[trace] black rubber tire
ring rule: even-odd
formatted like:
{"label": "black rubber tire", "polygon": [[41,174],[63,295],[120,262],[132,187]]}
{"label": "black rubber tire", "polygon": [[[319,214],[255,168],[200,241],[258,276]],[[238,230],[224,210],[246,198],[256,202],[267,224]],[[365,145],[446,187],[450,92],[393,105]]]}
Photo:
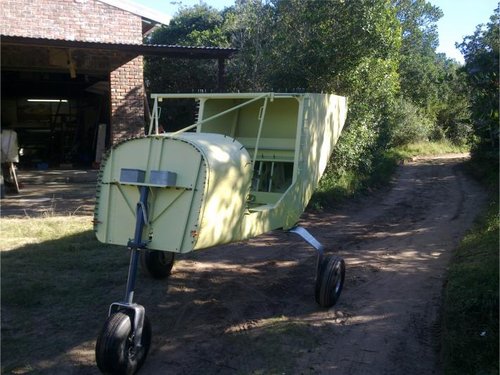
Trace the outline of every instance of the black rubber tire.
{"label": "black rubber tire", "polygon": [[171,252],[155,250],[142,250],[140,256],[140,261],[142,270],[148,275],[156,279],[162,279],[166,278],[170,275],[174,262],[175,257],[175,253]]}
{"label": "black rubber tire", "polygon": [[143,364],[147,356],[150,347],[151,339],[151,326],[148,318],[145,315],[141,341],[142,347],[137,353],[134,353],[132,345],[132,322],[130,316],[122,312],[118,312],[108,317],[97,339],[95,351],[97,365],[101,372],[105,374],[122,375],[131,375],[136,373]]}
{"label": "black rubber tire", "polygon": [[338,301],[344,284],[345,274],[345,263],[342,258],[335,256],[324,256],[320,265],[317,277],[316,276],[315,295],[316,302],[323,307],[331,307]]}

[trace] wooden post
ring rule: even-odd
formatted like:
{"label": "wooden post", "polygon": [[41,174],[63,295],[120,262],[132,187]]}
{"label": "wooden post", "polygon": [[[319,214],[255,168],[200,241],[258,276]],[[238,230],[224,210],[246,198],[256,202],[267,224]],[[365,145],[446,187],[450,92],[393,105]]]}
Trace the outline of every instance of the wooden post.
{"label": "wooden post", "polygon": [[224,88],[224,77],[225,63],[225,59],[221,57],[219,57],[218,60],[218,83],[217,87],[219,92],[223,92]]}

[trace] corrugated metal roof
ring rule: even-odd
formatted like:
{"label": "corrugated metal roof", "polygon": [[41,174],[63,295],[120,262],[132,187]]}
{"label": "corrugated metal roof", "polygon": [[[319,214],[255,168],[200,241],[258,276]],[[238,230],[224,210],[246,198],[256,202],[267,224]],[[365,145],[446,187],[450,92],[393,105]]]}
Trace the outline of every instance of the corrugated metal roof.
{"label": "corrugated metal roof", "polygon": [[153,55],[170,57],[202,59],[227,58],[238,50],[233,48],[211,47],[202,47],[171,45],[147,44],[134,44],[112,43],[100,42],[78,41],[61,39],[35,38],[20,36],[10,36],[0,35],[2,45],[17,45],[68,48],[91,49],[117,51],[139,55]]}

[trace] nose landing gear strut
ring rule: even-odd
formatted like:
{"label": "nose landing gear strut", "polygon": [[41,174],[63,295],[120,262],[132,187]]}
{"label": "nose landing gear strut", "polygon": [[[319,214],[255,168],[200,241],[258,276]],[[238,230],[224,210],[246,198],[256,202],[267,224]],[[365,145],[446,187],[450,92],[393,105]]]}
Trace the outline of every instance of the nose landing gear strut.
{"label": "nose landing gear strut", "polygon": [[151,325],[145,313],[144,307],[133,302],[134,292],[138,266],[141,249],[146,249],[146,243],[142,241],[143,230],[148,221],[147,216],[147,202],[149,191],[148,186],[140,186],[140,198],[136,208],[136,223],[134,239],[127,242],[131,253],[126,292],[124,301],[112,303],[110,307],[108,317],[97,339],[95,351],[97,367],[104,373],[111,374],[122,374],[131,375],[138,371],[144,362],[148,353],[151,341]]}

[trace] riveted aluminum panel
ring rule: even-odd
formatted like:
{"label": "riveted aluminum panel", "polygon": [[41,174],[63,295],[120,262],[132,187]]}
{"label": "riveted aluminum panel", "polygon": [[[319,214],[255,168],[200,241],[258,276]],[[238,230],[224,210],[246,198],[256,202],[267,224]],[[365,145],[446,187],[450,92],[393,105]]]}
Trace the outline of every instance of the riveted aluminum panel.
{"label": "riveted aluminum panel", "polygon": [[[96,205],[95,224],[96,235],[99,240],[106,243],[125,245],[133,235],[135,226],[136,205],[139,198],[139,187],[146,185],[151,191],[147,209],[149,219],[142,235],[149,249],[177,252],[187,252],[197,248],[209,247],[221,242],[228,242],[240,236],[241,230],[236,226],[228,224],[242,217],[250,185],[251,174],[248,169],[250,164],[250,157],[240,143],[218,134],[193,134],[181,134],[176,137],[160,136],[148,137],[126,141],[113,149],[102,168]],[[123,168],[145,170],[145,183],[124,182],[120,181],[120,175]],[[151,182],[151,173],[158,171],[166,171],[176,174],[176,186],[162,185]]]}

